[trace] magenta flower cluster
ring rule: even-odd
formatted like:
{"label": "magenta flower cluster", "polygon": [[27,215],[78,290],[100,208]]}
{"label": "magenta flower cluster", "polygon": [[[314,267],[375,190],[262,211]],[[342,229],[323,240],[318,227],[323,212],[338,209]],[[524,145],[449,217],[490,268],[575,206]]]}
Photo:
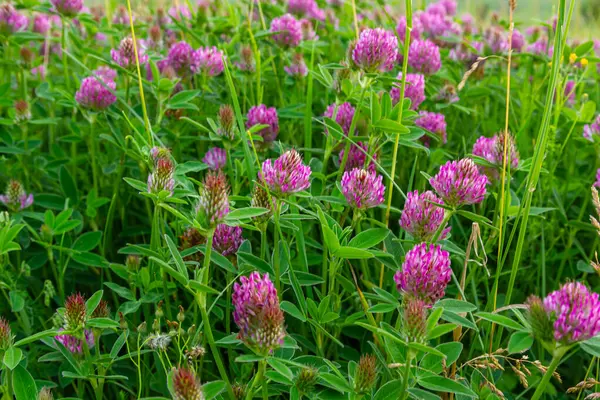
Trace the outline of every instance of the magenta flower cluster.
{"label": "magenta flower cluster", "polygon": [[395,64],[398,54],[398,44],[396,36],[393,33],[381,28],[367,29],[362,31],[357,42],[352,52],[352,60],[357,67],[367,72],[382,72],[391,71]]}
{"label": "magenta flower cluster", "polygon": [[[429,112],[425,111],[421,111],[419,114],[419,118],[415,120],[415,124],[420,127],[434,134],[439,137],[440,142],[444,144],[447,142],[447,135],[446,128],[447,126],[444,115],[440,113]],[[429,148],[430,142],[430,137],[426,135],[421,137],[422,142]]]}
{"label": "magenta flower cluster", "polygon": [[227,154],[225,150],[217,147],[213,147],[207,151],[202,161],[204,163],[212,170],[218,170],[223,168],[226,164],[227,158]]}
{"label": "magenta flower cluster", "polygon": [[287,5],[287,9],[288,13],[292,13],[301,17],[305,17],[314,19],[322,21],[325,19],[325,12],[320,8],[315,0],[288,0]]}
{"label": "magenta flower cluster", "polygon": [[480,203],[483,200],[486,193],[486,187],[489,181],[486,175],[480,173],[475,163],[470,158],[465,158],[458,161],[450,161],[440,167],[438,174],[431,178],[429,182],[443,202],[452,207],[457,207],[465,205]]}
{"label": "magenta flower cluster", "polygon": [[600,301],[598,293],[591,293],[584,284],[577,282],[572,282],[564,285],[558,290],[552,292],[543,300],[544,308],[549,315],[554,327],[554,339],[560,343],[568,344],[589,339],[600,333]]}
{"label": "magenta flower cluster", "polygon": [[278,45],[285,48],[298,46],[303,36],[301,24],[292,14],[286,14],[277,18],[276,18],[271,22],[270,31],[276,33],[271,37]]}
{"label": "magenta flower cluster", "polygon": [[[482,136],[477,140],[473,147],[472,154],[481,157],[495,166],[502,167],[504,155],[504,134],[500,133],[490,138]],[[509,147],[507,150],[507,161],[509,164],[511,169],[517,169],[519,162],[519,154],[513,139],[509,134]],[[492,172],[490,171],[484,170],[487,172]],[[497,173],[492,176],[495,177]]]}
{"label": "magenta flower cluster", "polygon": [[[416,190],[408,193],[399,223],[401,228],[410,234],[416,240],[422,242],[429,242],[433,237],[443,222],[445,214],[445,210],[435,204],[444,204],[443,200],[439,199],[431,190],[420,194]],[[450,228],[446,225],[439,237],[441,241],[448,235]]]}
{"label": "magenta flower cluster", "polygon": [[409,48],[408,65],[415,71],[427,75],[432,75],[439,71],[441,67],[441,60],[440,49],[435,43],[428,39],[416,40],[412,42]]}
{"label": "magenta flower cluster", "polygon": [[116,89],[116,84],[114,81],[95,77],[90,77],[84,78],[78,91],[76,92],[75,97],[76,101],[84,108],[94,111],[101,111],[106,109],[111,105],[116,102],[117,98],[114,92]]}
{"label": "magenta flower cluster", "polygon": [[8,183],[6,191],[4,195],[0,195],[0,201],[12,211],[20,211],[31,206],[33,204],[34,200],[33,194],[27,194],[23,186],[20,182],[15,180],[12,180]]}
{"label": "magenta flower cluster", "polygon": [[[374,162],[377,160],[377,155],[373,153],[372,157],[367,160],[368,148],[368,144],[365,142],[357,142],[351,145],[346,162],[345,171],[350,171],[356,168],[360,169],[365,168],[370,172],[376,172],[376,166]],[[344,161],[343,160],[345,149],[341,149],[339,155],[338,160],[340,164]]]}
{"label": "magenta flower cluster", "polygon": [[360,168],[355,168],[350,171],[344,172],[341,182],[342,193],[351,207],[364,210],[378,206],[384,201],[385,187],[382,181],[383,177],[373,172]]}
{"label": "magenta flower cluster", "polygon": [[292,58],[292,60],[290,64],[284,67],[284,71],[289,75],[293,77],[300,78],[305,77],[308,73],[308,69],[301,53],[296,53]]}
{"label": "magenta flower cluster", "polygon": [[599,114],[591,124],[586,124],[583,129],[583,137],[591,141],[594,141],[594,135],[600,135],[600,116]]}
{"label": "magenta flower cluster", "polygon": [[223,72],[224,68],[223,58],[224,56],[223,52],[219,50],[214,46],[210,47],[200,47],[195,53],[195,57],[197,60],[199,73],[203,74],[210,77],[219,75]]}
{"label": "magenta flower cluster", "polygon": [[123,68],[132,70],[136,68],[136,47],[137,49],[137,62],[141,65],[145,65],[148,61],[148,57],[145,53],[143,46],[142,47],[138,41],[137,46],[134,47],[134,41],[130,38],[125,38],[120,43],[118,49],[111,49],[111,57],[114,62]]}
{"label": "magenta flower cluster", "polygon": [[[84,351],[83,348],[83,340],[69,334],[60,334],[54,337],[54,338],[64,346],[68,350],[73,354],[82,355]],[[92,331],[84,328],[83,332],[85,337],[85,342],[89,350],[95,346],[94,340],[94,335]],[[59,332],[63,331],[64,329],[60,327]]]}
{"label": "magenta flower cluster", "polygon": [[423,300],[429,307],[440,299],[444,297],[445,290],[451,278],[452,273],[449,253],[443,249],[438,245],[433,244],[421,243],[412,248],[406,255],[405,260],[402,266],[402,270],[396,272],[394,278],[398,291],[408,296]]}
{"label": "magenta flower cluster", "polygon": [[230,226],[223,224],[221,224],[216,227],[214,234],[212,248],[224,256],[234,255],[239,248],[243,240],[242,235],[242,228],[238,226]]}
{"label": "magenta flower cluster", "polygon": [[147,192],[158,195],[163,191],[167,191],[171,197],[172,196],[175,184],[174,173],[174,165],[170,158],[158,158],[154,171],[148,176],[147,185]]}
{"label": "magenta flower cluster", "polygon": [[167,58],[169,65],[174,69],[178,76],[183,77],[195,74],[199,71],[200,65],[196,51],[185,41],[181,41],[176,43],[175,43],[170,47]]}
{"label": "magenta flower cluster", "polygon": [[[405,94],[405,98],[411,99],[411,110],[416,110],[426,98],[425,93],[425,77],[421,74],[408,73],[406,77]],[[400,96],[400,83],[396,83],[390,91],[390,95],[394,104],[398,103]],[[402,71],[397,75],[397,80],[402,80]]]}
{"label": "magenta flower cluster", "polygon": [[80,13],[83,8],[84,4],[83,0],[51,0],[51,3],[56,11],[61,14],[69,17],[73,17]]}
{"label": "magenta flower cluster", "polygon": [[[349,135],[350,130],[352,122],[355,113],[355,109],[349,102],[345,102],[339,105],[334,103],[328,106],[324,114],[325,117],[333,119],[340,125],[345,135]],[[328,130],[325,128],[325,134],[328,134]]]}
{"label": "magenta flower cluster", "polygon": [[261,354],[267,355],[277,348],[282,345],[285,337],[284,316],[280,306],[277,291],[266,273],[263,277],[257,272],[253,272],[247,277],[240,277],[241,284],[235,283],[232,298],[234,309],[233,318],[239,329],[238,338],[248,346]]}
{"label": "magenta flower cluster", "polygon": [[[416,14],[412,19],[411,41],[420,39],[422,34],[423,34],[424,28],[418,16]],[[407,21],[405,16],[401,16],[398,21],[396,27],[396,31],[401,42],[404,43],[406,35],[406,27]]]}
{"label": "magenta flower cluster", "polygon": [[42,35],[46,35],[50,30],[52,26],[51,20],[47,15],[43,14],[38,14],[33,17],[32,28],[33,32],[38,33]]}
{"label": "magenta flower cluster", "polygon": [[268,145],[276,139],[279,132],[279,121],[277,111],[274,107],[268,107],[262,103],[261,105],[251,107],[247,115],[246,129],[249,129],[256,125],[269,125],[255,133],[259,135],[263,138],[263,144]]}
{"label": "magenta flower cluster", "polygon": [[19,32],[23,30],[27,27],[29,21],[26,16],[20,13],[10,3],[0,4],[0,34],[5,35],[9,35],[13,33]]}
{"label": "magenta flower cluster", "polygon": [[310,166],[304,165],[301,156],[297,151],[292,149],[286,152],[274,161],[270,159],[265,160],[262,165],[262,172],[259,172],[259,178],[263,179],[271,192],[276,195],[283,196],[291,194],[307,189],[310,185],[310,180],[311,170]]}

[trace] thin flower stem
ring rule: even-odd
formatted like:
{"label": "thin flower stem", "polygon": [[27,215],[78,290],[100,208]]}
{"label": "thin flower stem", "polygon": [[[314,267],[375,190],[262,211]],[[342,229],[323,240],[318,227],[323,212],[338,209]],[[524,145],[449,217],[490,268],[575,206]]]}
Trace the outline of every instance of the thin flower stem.
{"label": "thin flower stem", "polygon": [[277,290],[279,297],[281,298],[282,291],[280,289],[280,257],[279,239],[280,210],[281,202],[277,199],[275,203],[275,209],[273,214],[275,227],[274,232],[274,241],[273,258],[273,262],[275,278],[275,286]]}
{"label": "thin flower stem", "polygon": [[412,354],[411,350],[407,350],[407,356],[405,368],[402,385],[401,396],[400,400],[403,400],[407,398],[408,394],[408,382],[410,378],[410,372],[412,360]]}
{"label": "thin flower stem", "polygon": [[548,368],[542,379],[537,386],[536,390],[530,400],[538,400],[544,393],[550,380],[559,364],[562,358],[567,351],[569,347],[559,347],[554,351],[554,355],[552,359],[551,363]]}
{"label": "thin flower stem", "polygon": [[353,116],[347,138],[346,139],[346,144],[344,150],[344,155],[337,174],[337,181],[340,181],[343,173],[345,169],[351,145],[352,145],[352,140],[360,112],[361,107],[364,100],[367,88],[370,86],[370,80],[367,80],[363,85],[361,92],[359,101],[357,105],[356,110]]}

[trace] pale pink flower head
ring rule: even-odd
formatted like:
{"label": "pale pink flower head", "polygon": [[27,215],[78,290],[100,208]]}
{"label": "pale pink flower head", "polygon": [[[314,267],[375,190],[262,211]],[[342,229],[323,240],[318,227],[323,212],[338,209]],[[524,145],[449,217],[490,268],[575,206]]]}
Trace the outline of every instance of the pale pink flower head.
{"label": "pale pink flower head", "polygon": [[363,210],[375,207],[384,202],[385,186],[382,181],[384,177],[378,174],[361,168],[355,168],[350,171],[344,172],[341,182],[342,193],[351,207]]}
{"label": "pale pink flower head", "polygon": [[458,161],[449,161],[440,167],[438,174],[431,178],[429,182],[443,202],[452,207],[459,207],[465,205],[474,204],[482,202],[487,191],[486,187],[489,181],[486,175],[480,173],[475,163],[470,158],[465,158]]}
{"label": "pale pink flower head", "polygon": [[29,22],[26,16],[17,11],[12,4],[8,3],[0,4],[0,35],[8,35],[25,30]]}
{"label": "pale pink flower head", "polygon": [[33,17],[32,26],[32,32],[38,33],[42,35],[46,35],[50,31],[52,24],[50,19],[48,15],[44,14],[37,14]]}
{"label": "pale pink flower head", "polygon": [[314,0],[288,0],[287,12],[296,15],[300,17],[304,17],[316,19],[321,21],[325,19],[325,14],[323,10],[319,8],[318,3]]}
{"label": "pale pink flower head", "polygon": [[50,0],[56,12],[68,17],[74,17],[82,11],[84,5],[83,0]]}
{"label": "pale pink flower head", "polygon": [[394,278],[398,291],[402,293],[406,296],[423,300],[427,306],[431,306],[440,299],[444,297],[446,287],[450,281],[452,273],[449,253],[443,249],[438,245],[433,244],[421,243],[412,248],[407,254],[401,270],[396,272]]}
{"label": "pale pink flower head", "polygon": [[[445,210],[435,204],[444,204],[442,200],[435,195],[431,190],[420,194],[416,190],[407,194],[407,198],[404,207],[399,223],[401,228],[410,234],[416,240],[420,242],[428,242],[432,239],[444,220]],[[439,238],[441,241],[445,238],[451,229],[446,224]]]}
{"label": "pale pink flower head", "polygon": [[13,212],[21,211],[29,207],[33,204],[34,200],[33,194],[27,194],[23,186],[20,182],[15,180],[12,180],[8,183],[6,191],[4,195],[0,195],[0,201]]}
{"label": "pale pink flower head", "polygon": [[198,68],[198,72],[203,74],[207,76],[217,76],[221,74],[224,70],[224,66],[223,59],[224,55],[222,51],[217,49],[217,47],[213,46],[211,47],[202,47],[195,51],[195,56],[194,56],[197,61]]}
{"label": "pale pink flower head", "polygon": [[214,170],[218,170],[223,168],[226,164],[227,158],[227,154],[225,150],[217,147],[213,147],[207,151],[202,161],[204,163],[208,165],[210,169]]}
{"label": "pale pink flower head", "polygon": [[286,48],[298,46],[303,36],[302,29],[300,21],[290,14],[286,14],[281,17],[276,18],[271,22],[270,31],[275,33],[271,38],[280,46]]}
{"label": "pale pink flower head", "polygon": [[311,168],[303,163],[302,158],[296,150],[293,149],[286,152],[274,161],[270,159],[265,160],[262,165],[262,173],[259,171],[259,179],[263,180],[268,187],[270,192],[277,196],[286,196],[307,189],[310,185]]}
{"label": "pale pink flower head", "polygon": [[229,186],[226,178],[222,171],[209,171],[204,178],[203,184],[199,190],[199,198],[196,210],[196,217],[202,226],[208,228],[214,228],[223,221],[225,217],[229,212]]}
{"label": "pale pink flower head", "polygon": [[[425,91],[425,77],[421,74],[408,73],[406,77],[405,94],[405,98],[411,99],[411,110],[417,110],[420,105],[426,100]],[[399,82],[394,85],[390,91],[390,95],[394,104],[398,103],[400,96],[401,83]],[[398,80],[402,80],[402,72],[400,72],[397,77]]]}
{"label": "pale pink flower head", "polygon": [[391,71],[395,64],[398,53],[398,44],[396,36],[393,33],[381,28],[367,29],[362,31],[352,51],[352,60],[357,67],[367,72],[382,72]]}
{"label": "pale pink flower head", "polygon": [[[490,138],[482,136],[474,143],[472,154],[483,158],[490,163],[495,165],[497,169],[491,169],[488,167],[480,167],[480,171],[484,172],[490,179],[498,179],[499,175],[498,168],[502,168],[504,160],[504,133],[499,133]],[[514,138],[509,134],[508,138],[507,163],[513,170],[517,168],[519,163],[519,153],[514,142]]]}
{"label": "pale pink flower head", "polygon": [[172,196],[175,184],[174,173],[174,165],[170,158],[158,158],[154,171],[148,176],[147,187],[148,193],[159,195],[162,191],[166,191],[169,193],[168,197]]}
{"label": "pale pink flower head", "polygon": [[180,21],[184,20],[188,20],[192,18],[192,15],[187,5],[179,5],[177,6],[172,6],[168,11],[169,17],[173,20]]}
{"label": "pale pink flower head", "polygon": [[295,53],[292,58],[290,65],[284,67],[285,72],[292,77],[301,79],[305,77],[308,73],[308,69],[304,60],[302,53]]}
{"label": "pale pink flower head", "polygon": [[[417,16],[413,16],[412,21],[412,28],[410,37],[412,41],[420,39],[423,33],[423,28],[422,24],[420,20]],[[401,16],[398,20],[396,27],[396,31],[401,42],[404,43],[406,35],[406,26],[407,22],[406,20],[406,16]]]}
{"label": "pale pink flower head", "polygon": [[233,318],[239,329],[238,337],[249,347],[260,354],[268,355],[283,344],[285,336],[284,316],[280,307],[277,290],[266,273],[263,277],[257,272],[253,272],[247,277],[240,277],[240,283],[234,283],[232,299],[234,309]]}
{"label": "pale pink flower head", "polygon": [[585,138],[593,142],[595,136],[600,135],[600,116],[599,114],[591,124],[587,124],[584,126],[583,133],[584,138]]}
{"label": "pale pink flower head", "polygon": [[114,92],[116,89],[116,82],[91,76],[84,79],[81,84],[80,89],[76,92],[75,97],[76,101],[84,108],[94,111],[101,111],[105,110],[117,100],[116,96]]}
{"label": "pale pink flower head", "polygon": [[[360,169],[365,168],[370,172],[374,173],[376,169],[375,161],[377,160],[377,154],[373,154],[371,158],[366,155],[369,153],[368,148],[368,143],[364,142],[357,142],[351,145],[348,155],[345,167],[345,171],[350,171],[356,168]],[[338,158],[340,165],[343,161],[345,149],[341,149]]]}
{"label": "pale pink flower head", "polygon": [[116,81],[117,77],[117,71],[107,66],[101,66],[99,67],[93,71],[93,74],[101,78],[105,81]]}

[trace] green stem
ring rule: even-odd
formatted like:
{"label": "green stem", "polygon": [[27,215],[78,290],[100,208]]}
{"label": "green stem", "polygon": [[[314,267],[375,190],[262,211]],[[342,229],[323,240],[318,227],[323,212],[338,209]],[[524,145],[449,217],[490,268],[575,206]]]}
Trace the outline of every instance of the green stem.
{"label": "green stem", "polygon": [[274,214],[273,213],[275,227],[274,232],[274,239],[273,262],[275,278],[275,286],[280,297],[282,293],[280,289],[280,257],[279,238],[280,204],[279,200],[276,200]]}
{"label": "green stem", "polygon": [[94,122],[93,118],[90,122],[90,129],[88,141],[88,146],[89,148],[92,167],[93,186],[97,196],[100,197],[99,187],[97,166],[96,155],[96,144],[94,136],[93,138],[94,126]]}
{"label": "green stem", "polygon": [[412,360],[412,354],[411,350],[407,350],[407,354],[406,363],[405,367],[403,380],[402,385],[401,396],[400,400],[403,400],[407,398],[408,392],[407,393],[409,378],[410,380],[410,372]]}
{"label": "green stem", "polygon": [[444,217],[443,221],[437,229],[434,235],[431,240],[431,243],[435,243],[439,238],[444,230],[447,224],[455,212],[453,210],[451,211],[446,211]]}
{"label": "green stem", "polygon": [[370,86],[370,80],[363,83],[359,101],[357,105],[356,110],[353,116],[348,134],[346,138],[346,145],[345,145],[343,158],[338,171],[337,181],[340,181],[343,173],[345,169],[348,158],[348,156],[352,142],[352,140],[356,126],[359,116],[361,107],[364,100],[367,88]]}
{"label": "green stem", "polygon": [[[202,283],[208,286],[210,277],[210,261],[212,250],[213,241],[214,235],[214,229],[210,229],[207,234],[207,238],[205,251],[203,263],[202,278]],[[202,306],[206,307],[207,298],[205,293],[201,293],[202,302]]]}
{"label": "green stem", "polygon": [[67,89],[67,92],[70,92],[70,82],[67,64],[66,46],[67,38],[67,21],[64,17],[62,20],[62,30],[61,41],[62,57],[63,71],[64,75],[65,85]]}
{"label": "green stem", "polygon": [[560,363],[562,358],[568,349],[567,347],[559,347],[554,351],[554,355],[552,359],[551,363],[548,368],[542,379],[537,386],[536,390],[531,399],[532,400],[538,400],[543,395],[548,384],[553,374]]}
{"label": "green stem", "polygon": [[[256,386],[259,381],[264,380],[264,375],[266,368],[266,360],[260,360],[258,370],[252,381],[252,383],[246,394],[246,400],[252,400],[254,396],[254,390]],[[265,388],[267,388],[267,384],[263,384],[263,399],[267,399],[268,395],[267,391],[267,397],[265,397]]]}

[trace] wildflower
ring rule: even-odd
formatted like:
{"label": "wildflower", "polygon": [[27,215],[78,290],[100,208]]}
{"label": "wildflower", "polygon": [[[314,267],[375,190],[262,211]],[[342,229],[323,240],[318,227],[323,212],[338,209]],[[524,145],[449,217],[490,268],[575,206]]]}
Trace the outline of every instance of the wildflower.
{"label": "wildflower", "polygon": [[56,11],[61,14],[68,17],[74,17],[82,11],[84,5],[82,0],[51,0],[51,3]]}
{"label": "wildflower", "polygon": [[566,82],[564,89],[564,96],[563,96],[565,100],[568,105],[574,105],[576,100],[576,95],[575,88],[576,84],[574,81],[570,80]]}
{"label": "wildflower", "polygon": [[64,322],[64,326],[67,330],[74,331],[84,327],[88,317],[85,304],[87,300],[79,293],[70,295],[65,301]]}
{"label": "wildflower", "polygon": [[91,77],[87,77],[82,82],[79,90],[76,92],[75,97],[76,101],[83,107],[95,111],[102,111],[106,109],[111,105],[116,102],[117,98],[113,93],[116,89],[116,83],[110,80],[106,81],[101,78]]}
{"label": "wildflower", "polygon": [[308,70],[303,57],[302,53],[295,53],[293,57],[290,65],[284,67],[285,72],[289,75],[296,78],[303,78],[308,74]]}
{"label": "wildflower", "polygon": [[[131,24],[130,23],[130,17],[126,7],[122,6],[114,13],[112,23],[115,25],[119,25],[123,26]],[[134,23],[136,19],[135,16],[131,16],[131,19]]]}
{"label": "wildflower", "polygon": [[171,159],[171,153],[169,149],[164,147],[159,146],[155,146],[150,149],[150,155],[155,166],[156,166],[159,160],[162,159]]}
{"label": "wildflower", "polygon": [[280,47],[297,47],[302,38],[302,29],[300,21],[299,21],[290,14],[286,14],[281,17],[275,18],[271,23],[270,32],[276,33],[271,37]]}
{"label": "wildflower", "polygon": [[304,16],[315,19],[320,20],[324,20],[324,11],[319,8],[315,0],[288,0],[288,4],[287,9],[288,13],[295,14],[302,17]]}
{"label": "wildflower", "polygon": [[392,33],[381,28],[374,29],[366,29],[361,33],[357,42],[352,51],[352,60],[357,67],[367,72],[383,72],[392,70],[395,64],[398,53],[398,44],[396,36]]}
{"label": "wildflower", "polygon": [[0,195],[0,201],[12,211],[15,212],[20,211],[32,205],[34,200],[33,194],[27,194],[24,189],[22,184],[18,181],[12,180],[8,183],[6,191],[4,195]]}
{"label": "wildflower", "polygon": [[441,101],[448,103],[454,103],[460,100],[458,95],[456,86],[448,82],[441,88],[437,95],[435,99]]}
{"label": "wildflower", "polygon": [[106,301],[102,299],[99,303],[95,310],[93,312],[91,317],[94,318],[106,318],[110,316],[110,309],[107,302]]}
{"label": "wildflower", "polygon": [[394,277],[398,291],[415,298],[423,300],[427,306],[431,306],[444,296],[446,287],[450,280],[452,271],[450,265],[449,253],[441,248],[439,245],[421,243],[412,248],[406,255],[401,271],[397,271]]}
{"label": "wildflower", "polygon": [[377,360],[375,356],[371,354],[362,355],[356,368],[354,380],[354,388],[357,393],[361,394],[368,393],[375,385],[377,378]]}
{"label": "wildflower", "polygon": [[553,52],[553,46],[549,46],[547,38],[541,37],[533,43],[527,46],[527,52],[538,55],[545,55],[552,58]]}
{"label": "wildflower", "polygon": [[235,64],[241,71],[249,73],[253,73],[255,71],[255,67],[254,54],[251,47],[247,46],[243,46],[240,55],[241,61],[236,62]]}
{"label": "wildflower", "polygon": [[440,198],[448,205],[452,207],[458,207],[464,205],[480,203],[483,199],[486,193],[486,186],[489,182],[486,175],[480,174],[474,162],[470,158],[465,158],[458,161],[450,161],[441,167],[437,175],[430,179],[430,183]]}
{"label": "wildflower", "polygon": [[233,227],[223,224],[219,224],[215,230],[212,248],[224,256],[234,255],[239,248],[243,240],[242,235],[242,228],[238,226]]}
{"label": "wildflower", "polygon": [[423,343],[426,339],[427,331],[427,303],[421,299],[413,297],[407,297],[403,303],[403,333],[409,342]]}
{"label": "wildflower", "polygon": [[384,199],[385,187],[382,181],[383,176],[377,174],[360,168],[355,168],[349,171],[344,172],[341,182],[342,192],[350,206],[362,210],[375,207],[383,202]]}
{"label": "wildflower", "polygon": [[551,342],[554,340],[553,335],[554,328],[550,317],[546,311],[543,301],[537,296],[532,295],[527,299],[526,304],[528,308],[528,315],[532,328],[533,335],[539,340],[543,342]]}
{"label": "wildflower", "polygon": [[[477,156],[481,157],[498,167],[502,169],[504,156],[504,133],[499,133],[490,138],[482,136],[474,144],[472,153]],[[511,169],[517,169],[519,162],[519,154],[513,139],[512,135],[509,134],[508,138],[509,146],[507,150],[507,165],[509,165]],[[479,168],[491,178],[497,179],[499,175],[497,170],[491,170],[488,168]]]}
{"label": "wildflower", "polygon": [[[407,194],[407,199],[399,223],[401,228],[408,232],[417,240],[423,242],[427,242],[431,240],[444,220],[445,210],[435,204],[443,204],[443,201],[436,196],[431,190],[420,194],[416,190]],[[450,231],[450,227],[445,226],[439,238],[444,239]]]}
{"label": "wildflower", "polygon": [[200,69],[200,64],[199,55],[186,41],[181,41],[173,44],[169,49],[167,59],[169,64],[175,71],[179,77],[184,77],[198,73]]}
{"label": "wildflower", "polygon": [[273,204],[274,202],[265,189],[259,184],[255,184],[252,195],[251,204],[252,207],[265,208],[269,210],[269,212],[259,216],[253,218],[256,224],[261,224],[269,220],[272,214],[273,210]]}
{"label": "wildflower", "polygon": [[502,54],[507,52],[509,48],[508,38],[506,37],[506,33],[502,27],[498,26],[491,26],[484,34],[484,39],[486,43],[492,54]]}
{"label": "wildflower", "polygon": [[20,13],[14,8],[12,4],[8,3],[0,4],[0,35],[7,36],[14,33],[22,31],[26,28],[28,24],[28,20],[26,16]]}
{"label": "wildflower", "polygon": [[37,399],[38,400],[53,400],[54,398],[51,389],[48,387],[42,387],[42,388],[38,394]]}
{"label": "wildflower", "polygon": [[[590,292],[586,286],[579,282],[571,282],[565,284],[559,289],[550,293],[543,301],[543,309],[546,315],[541,315],[539,300],[534,297],[529,300],[530,316],[532,320],[532,325],[535,329],[533,333],[543,337],[548,337],[551,331],[553,339],[561,344],[567,345],[592,338],[600,333],[600,301],[597,293]],[[552,330],[548,329],[551,325]]]}
{"label": "wildflower", "polygon": [[236,382],[232,384],[232,390],[234,394],[234,399],[237,400],[241,400],[245,399],[246,395],[246,385],[242,384]]}
{"label": "wildflower", "polygon": [[192,15],[190,9],[185,5],[179,5],[177,6],[172,6],[168,11],[168,13],[171,19],[177,21],[188,20],[192,18]]}
{"label": "wildflower", "polygon": [[462,44],[450,50],[449,54],[449,58],[455,61],[464,63],[470,67],[473,63],[477,61],[478,55],[482,53],[484,46],[482,42],[477,41],[473,41],[468,45]]}
{"label": "wildflower", "polygon": [[256,125],[269,125],[254,133],[260,135],[263,139],[263,144],[264,146],[268,145],[275,140],[279,132],[279,122],[277,112],[274,107],[268,107],[261,103],[260,105],[251,107],[247,115],[246,129],[249,129]]}
{"label": "wildflower", "polygon": [[[446,123],[444,114],[424,111],[419,112],[419,118],[415,122],[416,125],[434,134],[439,137],[440,141],[444,144],[447,142]],[[430,138],[425,135],[421,139],[425,146],[429,147],[430,143]]]}
{"label": "wildflower", "polygon": [[594,121],[590,124],[586,124],[584,127],[583,132],[583,137],[591,141],[594,141],[594,136],[592,135],[600,135],[600,115],[598,115]]}
{"label": "wildflower", "polygon": [[172,196],[175,184],[174,175],[174,166],[172,161],[168,158],[159,158],[156,164],[154,171],[148,176],[147,187],[148,192],[157,195],[164,191],[169,192],[168,197]]}
{"label": "wildflower", "polygon": [[[147,345],[153,350],[164,351],[167,349],[172,340],[171,336],[167,334],[157,333],[155,334],[151,334],[146,340]],[[154,321],[157,322],[157,320]]]}
{"label": "wildflower", "polygon": [[600,188],[600,167],[597,171],[596,176],[596,180],[593,186],[598,187]]}
{"label": "wildflower", "polygon": [[222,222],[225,216],[229,211],[229,201],[228,197],[229,187],[225,176],[220,169],[217,172],[209,171],[205,177],[202,186],[199,190],[199,201],[196,210],[197,217],[203,226],[207,228],[215,228],[218,224]]}
{"label": "wildflower", "polygon": [[[123,68],[132,70],[136,68],[135,53],[134,42],[132,38],[124,38],[120,43],[118,49],[111,49],[111,54],[112,60]],[[138,63],[141,65],[146,64],[148,60],[148,57],[145,53],[143,47],[138,44],[137,47],[138,59]]]}
{"label": "wildflower", "polygon": [[173,370],[173,388],[174,392],[173,397],[174,400],[204,400],[204,396],[200,382],[193,372],[184,367],[180,367]]}
{"label": "wildflower", "polygon": [[19,100],[14,103],[15,111],[15,120],[17,123],[31,119],[31,113],[29,103],[25,100]]}
{"label": "wildflower", "polygon": [[588,66],[589,62],[590,61],[586,58],[581,58],[580,63],[580,64],[582,68],[586,68]]}
{"label": "wildflower", "polygon": [[218,112],[218,117],[219,127],[217,131],[218,135],[229,140],[233,140],[235,137],[236,131],[234,109],[229,105],[221,105]]}
{"label": "wildflower", "polygon": [[259,178],[264,179],[264,183],[268,186],[270,192],[278,196],[283,196],[295,193],[307,189],[310,185],[311,168],[303,163],[302,158],[298,152],[292,149],[286,152],[274,161],[270,159],[265,160],[262,165],[262,174],[259,172]]}
{"label": "wildflower", "polygon": [[[350,129],[355,112],[355,108],[348,102],[345,102],[339,105],[335,103],[328,106],[323,116],[333,119],[341,126],[344,133],[347,137],[349,135]],[[325,134],[329,134],[327,128],[325,130]]]}
{"label": "wildflower", "polygon": [[[412,42],[413,41],[421,39],[421,35],[423,34],[423,26],[420,21],[418,17],[413,16],[412,21],[412,28],[410,36]],[[401,16],[398,21],[396,27],[396,31],[401,42],[404,43],[406,34],[406,25],[407,21],[405,16]]]}
{"label": "wildflower", "polygon": [[[421,74],[408,73],[406,77],[405,94],[405,98],[411,99],[411,110],[416,110],[426,98],[425,93],[425,77]],[[400,98],[400,81],[394,85],[390,91],[390,95],[394,105],[397,104]],[[403,76],[401,71],[397,76],[397,80],[401,81]]]}
{"label": "wildflower", "polygon": [[214,47],[202,47],[196,50],[195,58],[197,59],[198,67],[199,72],[205,75],[210,77],[219,75],[223,72],[224,68],[223,59],[224,56],[222,51],[213,46]]}
{"label": "wildflower", "polygon": [[[356,168],[365,168],[371,173],[376,173],[376,168],[375,162],[377,159],[377,155],[373,153],[372,157],[367,160],[368,148],[368,144],[364,142],[357,142],[354,144],[352,144],[349,151],[345,168],[345,171],[350,171]],[[341,165],[343,160],[345,149],[341,149],[339,155],[338,159]]]}
{"label": "wildflower", "polygon": [[50,30],[52,26],[50,19],[47,15],[43,14],[37,14],[33,17],[32,26],[32,31],[40,34],[45,36]]}
{"label": "wildflower", "polygon": [[318,370],[313,367],[303,367],[298,374],[295,381],[295,386],[298,390],[301,395],[309,394],[313,392],[318,380]]}
{"label": "wildflower", "polygon": [[34,78],[41,80],[45,80],[46,74],[46,69],[44,65],[40,65],[31,69],[31,73]]}
{"label": "wildflower", "polygon": [[4,351],[8,349],[8,348],[12,346],[13,338],[11,328],[9,323],[4,317],[0,317],[0,351]]}
{"label": "wildflower", "polygon": [[93,71],[93,75],[99,77],[105,81],[116,81],[117,75],[117,71],[116,71],[109,67],[105,66],[101,66],[99,67]]}
{"label": "wildflower", "polygon": [[261,354],[267,355],[281,345],[285,336],[284,316],[280,307],[276,289],[266,273],[263,277],[257,272],[253,272],[249,276],[240,278],[241,284],[235,283],[232,299],[234,307],[234,320],[240,330],[237,337],[249,347]]}
{"label": "wildflower", "polygon": [[300,21],[302,32],[302,40],[309,41],[314,40],[318,40],[318,36],[315,31],[313,26],[313,22],[307,19],[301,19]]}
{"label": "wildflower", "polygon": [[517,29],[513,29],[512,42],[512,49],[517,52],[521,52],[526,45],[526,41],[525,38],[521,32]]}
{"label": "wildflower", "polygon": [[434,43],[427,39],[423,40],[416,40],[412,42],[409,48],[409,55],[408,62],[409,66],[417,72],[427,75],[435,74],[441,67],[441,59],[439,47]]}
{"label": "wildflower", "polygon": [[227,154],[225,150],[217,147],[213,147],[207,151],[202,161],[204,163],[208,165],[210,169],[214,170],[218,170],[223,168],[226,164]]}
{"label": "wildflower", "polygon": [[[72,353],[80,355],[84,353],[83,344],[84,344],[83,340],[75,336],[68,334],[59,334],[53,338],[59,342]],[[88,349],[94,348],[94,335],[91,330],[85,329],[84,328],[83,332],[85,343]],[[61,328],[58,332],[62,332],[65,329]]]}
{"label": "wildflower", "polygon": [[453,22],[452,18],[448,17],[442,7],[437,7],[435,8],[430,8],[425,12],[421,12],[416,14],[419,20],[423,30],[427,35],[441,44],[446,44],[443,38],[455,35],[459,36],[460,32],[459,27]]}

